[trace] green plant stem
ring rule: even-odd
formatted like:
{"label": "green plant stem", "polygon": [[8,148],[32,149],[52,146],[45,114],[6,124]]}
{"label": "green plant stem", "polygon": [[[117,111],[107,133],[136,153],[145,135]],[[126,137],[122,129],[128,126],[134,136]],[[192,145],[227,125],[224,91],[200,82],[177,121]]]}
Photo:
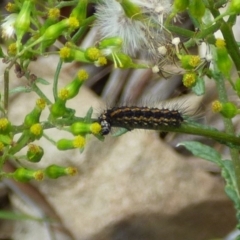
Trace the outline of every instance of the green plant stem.
{"label": "green plant stem", "polygon": [[46,96],[40,89],[36,84],[33,84],[32,86],[32,90],[41,98],[45,100],[48,105],[49,105],[53,104],[51,102]]}
{"label": "green plant stem", "polygon": [[[228,52],[232,59],[239,74],[240,68],[240,54],[239,49],[236,42],[233,34],[232,29],[229,25],[232,23],[228,24],[222,19],[217,20],[221,25],[220,29],[222,33],[226,43],[226,47],[228,51]],[[232,158],[235,173],[236,177],[237,191],[239,197],[240,195],[240,163],[239,154],[237,149],[230,149],[230,153]],[[221,74],[217,74],[213,77],[216,81],[217,91],[218,89],[219,100],[223,103],[227,103],[228,99],[226,91],[225,83],[224,79]],[[234,128],[231,119],[227,119],[223,118],[226,131],[226,133],[234,135]],[[215,7],[210,7],[210,11],[216,19],[220,15],[219,11],[214,8]],[[213,6],[214,2],[212,1],[208,1],[210,2],[210,6]]]}
{"label": "green plant stem", "polygon": [[227,24],[232,27],[235,25],[237,17],[236,15],[230,15],[228,19]]}
{"label": "green plant stem", "polygon": [[[200,124],[186,121],[179,127],[162,126],[158,126],[155,128],[151,128],[151,130],[156,130],[166,132],[177,132],[181,133],[194,135],[206,137],[212,139],[213,139],[232,148],[236,148],[240,149],[240,137],[236,137],[235,135],[226,133],[225,132],[221,132],[214,128]],[[143,126],[135,126],[136,128],[141,129],[149,129],[149,127]],[[126,127],[120,124],[116,124],[112,127],[121,127],[123,128]]]}
{"label": "green plant stem", "polygon": [[[236,137],[235,135],[226,133],[225,132],[221,132],[214,128],[200,124],[186,121],[179,127],[161,126],[155,127],[154,130],[162,131],[167,132],[176,132],[188,134],[201,136],[213,139],[232,148],[235,148],[240,149],[240,137]],[[41,122],[41,124],[45,130],[47,129],[56,128],[56,126],[60,127],[64,127],[69,126],[74,123],[78,121],[83,121],[84,119],[85,118],[75,117],[72,119],[57,119],[54,124],[47,122]],[[12,126],[12,127],[14,134],[16,134],[21,132],[25,130],[27,128],[26,127],[22,125],[20,126]],[[136,128],[149,130],[149,128],[147,127],[140,126],[136,126]],[[114,125],[114,127],[120,127],[124,128],[126,126],[123,126],[119,124],[120,125]],[[96,119],[92,119],[91,122],[95,122],[98,120]],[[152,127],[151,130],[153,130],[153,129]]]}
{"label": "green plant stem", "polygon": [[[221,132],[216,129],[215,128],[200,124],[187,120],[182,123],[180,127],[160,126],[155,127],[157,128],[152,128],[140,126],[135,127],[139,129],[154,130],[168,132],[176,132],[194,135],[197,135],[213,139],[232,148],[235,148],[240,149],[240,137],[236,137],[234,134],[224,133],[226,132]],[[78,122],[83,122],[85,118],[79,117],[73,117],[75,118],[67,119],[56,119],[54,123],[54,124],[47,121],[43,122],[40,122],[44,130],[58,127],[59,128],[69,126],[74,123],[80,121]],[[21,126],[12,126],[12,127],[14,134],[16,134],[24,131],[27,128],[23,125],[19,125]],[[120,124],[117,125],[117,124],[112,127],[118,127],[123,128],[126,127]],[[92,119],[88,122],[97,122],[97,119]]]}
{"label": "green plant stem", "polygon": [[56,101],[58,98],[58,81],[59,77],[63,62],[60,58],[59,60],[56,71],[54,76],[53,89],[54,100]]}
{"label": "green plant stem", "polygon": [[[218,92],[220,102],[224,103],[228,102],[228,98],[225,85],[225,81],[222,75],[220,74],[216,74],[215,76],[216,84]],[[240,196],[240,162],[238,150],[236,149],[231,148],[230,151],[234,167],[235,172],[238,191],[238,196]],[[231,119],[224,118],[224,124],[226,132],[227,133],[233,135],[235,134],[233,125]]]}
{"label": "green plant stem", "polygon": [[9,72],[12,67],[14,64],[17,58],[14,58],[6,69],[5,68],[4,75],[4,111],[5,109],[4,113],[6,117],[8,115],[8,111],[9,95]]}
{"label": "green plant stem", "polygon": [[6,162],[8,158],[8,154],[9,146],[8,146],[0,157],[0,171],[2,171],[4,163]]}
{"label": "green plant stem", "polygon": [[193,38],[195,34],[196,33],[190,30],[185,29],[172,25],[165,24],[166,29],[170,31],[172,33],[179,34],[177,35],[183,36],[189,38]]}
{"label": "green plant stem", "polygon": [[43,132],[43,137],[53,144],[54,145],[56,145],[56,142],[54,140],[44,133]]}
{"label": "green plant stem", "polygon": [[4,72],[4,113],[6,117],[7,115],[8,110],[9,94],[9,68],[7,67]]}
{"label": "green plant stem", "polygon": [[176,128],[175,132],[180,132],[195,135],[201,136],[205,137],[210,138],[219,142],[223,144],[225,144],[233,148],[237,147],[240,148],[240,137],[236,137],[235,135],[223,132],[218,131],[217,129],[211,128],[207,126],[199,124],[191,123],[186,123],[181,126],[179,130],[177,129]]}
{"label": "green plant stem", "polygon": [[94,15],[92,16],[91,16],[87,18],[81,23],[81,27],[79,29],[72,38],[72,41],[75,43],[83,36],[87,29],[93,22],[96,18],[96,16]]}
{"label": "green plant stem", "polygon": [[27,132],[23,132],[21,136],[18,140],[17,144],[14,146],[9,150],[9,154],[13,155],[18,152],[24,147],[28,144],[29,140],[29,134]]}
{"label": "green plant stem", "polygon": [[240,75],[240,54],[239,49],[234,37],[232,30],[228,25],[228,24],[224,22],[221,27],[221,31],[223,35],[224,39],[226,43],[226,47],[228,51],[228,52],[232,59],[234,63],[237,70],[239,77]]}
{"label": "green plant stem", "polygon": [[[226,43],[226,47],[228,51],[228,52],[232,59],[239,74],[240,68],[240,54],[239,49],[234,37],[232,30],[232,22],[226,23],[223,19],[219,19],[217,23],[221,23],[221,25],[220,29],[222,33]],[[233,163],[236,179],[237,188],[236,190],[239,198],[240,194],[240,162],[238,150],[233,148],[230,148],[230,153]],[[226,103],[228,101],[228,97],[226,91],[225,82],[223,76],[220,74],[214,74],[216,75],[212,77],[215,79],[219,97],[219,99],[222,103]],[[226,132],[228,134],[234,135],[234,128],[231,120],[229,119],[223,118],[224,123]],[[209,9],[216,20],[220,15],[220,12],[215,7],[215,1],[211,0],[209,0]]]}
{"label": "green plant stem", "polygon": [[[236,41],[232,31],[232,23],[230,22],[229,24],[224,21],[223,19],[219,19],[218,21],[221,25],[220,29],[224,38],[228,52],[232,59],[239,75],[240,77],[240,53],[239,48]],[[214,17],[215,18],[217,18],[220,14],[220,12],[216,9],[212,7],[209,8],[209,9]],[[210,1],[212,4],[214,3]]]}
{"label": "green plant stem", "polygon": [[208,42],[210,41],[207,42],[212,44],[214,43],[212,40],[213,38],[214,40],[213,33],[214,33],[219,30],[219,29],[221,25],[220,23],[216,23],[198,32],[195,32],[185,29],[175,26],[171,25],[166,25],[165,27],[172,33],[178,34],[178,35],[189,38],[198,40],[198,39],[200,40],[206,38],[204,39],[209,39],[212,41]]}

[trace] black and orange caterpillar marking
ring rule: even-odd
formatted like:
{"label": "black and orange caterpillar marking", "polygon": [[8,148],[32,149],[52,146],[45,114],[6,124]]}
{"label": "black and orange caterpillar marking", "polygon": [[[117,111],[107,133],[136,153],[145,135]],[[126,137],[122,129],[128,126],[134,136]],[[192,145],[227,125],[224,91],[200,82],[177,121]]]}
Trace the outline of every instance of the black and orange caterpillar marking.
{"label": "black and orange caterpillar marking", "polygon": [[115,107],[106,110],[99,116],[98,120],[102,128],[102,135],[107,135],[111,131],[111,127],[122,127],[131,130],[135,128],[142,128],[157,129],[157,126],[180,127],[184,119],[180,111],[178,110],[172,110],[165,108],[160,109],[156,108],[141,107],[133,106],[123,106],[119,107]]}

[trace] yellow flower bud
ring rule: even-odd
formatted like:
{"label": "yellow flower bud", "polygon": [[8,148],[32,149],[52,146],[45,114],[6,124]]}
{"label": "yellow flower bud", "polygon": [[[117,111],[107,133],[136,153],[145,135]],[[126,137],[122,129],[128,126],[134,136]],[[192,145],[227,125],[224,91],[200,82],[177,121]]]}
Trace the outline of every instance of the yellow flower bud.
{"label": "yellow flower bud", "polygon": [[32,135],[36,137],[38,139],[42,136],[43,132],[43,128],[42,128],[41,124],[37,123],[35,124],[34,124],[30,127],[30,131]]}
{"label": "yellow flower bud", "polygon": [[76,136],[73,141],[73,146],[76,148],[83,148],[85,146],[86,142],[85,138],[79,135],[80,136]]}
{"label": "yellow flower bud", "polygon": [[212,111],[215,113],[220,112],[222,109],[222,103],[220,101],[216,100],[213,102],[212,103]]}
{"label": "yellow flower bud", "polygon": [[50,10],[49,8],[48,14],[48,18],[54,19],[58,19],[60,16],[60,10],[57,8],[51,8]]}
{"label": "yellow flower bud", "polygon": [[64,88],[60,90],[58,94],[59,99],[63,100],[64,101],[68,99],[69,97],[69,91],[65,88]]}
{"label": "yellow flower bud", "polygon": [[85,57],[92,61],[97,61],[98,59],[101,55],[101,54],[100,50],[95,47],[91,47],[87,49],[86,49],[85,53]]}
{"label": "yellow flower bud", "polygon": [[190,73],[185,73],[183,77],[183,84],[184,86],[189,88],[194,86],[196,82],[197,77],[196,73],[192,72],[188,72]]}

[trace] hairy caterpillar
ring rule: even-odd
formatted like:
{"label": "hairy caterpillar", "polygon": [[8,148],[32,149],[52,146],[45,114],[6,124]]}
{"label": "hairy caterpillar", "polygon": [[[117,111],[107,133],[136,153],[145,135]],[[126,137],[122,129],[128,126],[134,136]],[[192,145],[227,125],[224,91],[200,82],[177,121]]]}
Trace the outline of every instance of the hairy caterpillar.
{"label": "hairy caterpillar", "polygon": [[155,129],[159,126],[165,126],[180,127],[184,119],[181,112],[179,110],[173,109],[171,110],[167,108],[160,108],[162,109],[156,108],[142,107],[132,106],[123,106],[119,107],[114,107],[106,110],[99,116],[98,121],[102,128],[101,135],[106,135],[110,132],[112,127],[122,127],[131,130],[137,128],[146,127],[150,129]]}

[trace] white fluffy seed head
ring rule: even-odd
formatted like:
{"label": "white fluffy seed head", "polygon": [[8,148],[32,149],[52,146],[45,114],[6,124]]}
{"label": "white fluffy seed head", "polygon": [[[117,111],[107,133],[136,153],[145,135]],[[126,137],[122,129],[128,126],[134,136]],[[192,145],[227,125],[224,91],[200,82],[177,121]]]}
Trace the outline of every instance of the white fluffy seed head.
{"label": "white fluffy seed head", "polygon": [[161,46],[157,49],[158,51],[161,55],[165,56],[167,52],[167,48],[165,46]]}
{"label": "white fluffy seed head", "polygon": [[1,25],[2,32],[2,36],[5,40],[6,39],[14,38],[15,33],[15,29],[14,26],[17,16],[17,14],[11,14],[9,15],[4,19],[2,24]]}
{"label": "white fluffy seed head", "polygon": [[158,47],[160,43],[164,45],[167,41],[163,27],[163,21],[168,14],[170,13],[171,9],[171,1],[167,0],[131,0],[132,4],[134,4],[141,9],[142,17],[140,18],[128,18],[125,13],[120,3],[115,0],[110,0],[106,1],[102,1],[102,3],[98,4],[96,8],[96,18],[97,16],[96,24],[98,27],[102,38],[113,37],[120,37],[123,41],[123,52],[130,55],[134,57],[137,53],[146,54],[151,58],[149,59],[155,59],[161,57],[158,51]]}

